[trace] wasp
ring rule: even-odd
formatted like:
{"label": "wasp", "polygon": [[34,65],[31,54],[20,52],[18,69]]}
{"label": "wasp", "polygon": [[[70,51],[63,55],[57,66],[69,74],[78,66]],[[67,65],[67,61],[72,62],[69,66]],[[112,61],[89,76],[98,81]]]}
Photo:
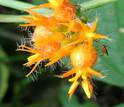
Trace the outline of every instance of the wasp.
{"label": "wasp", "polygon": [[102,45],[101,48],[102,53],[108,55],[109,55],[108,50],[106,45]]}

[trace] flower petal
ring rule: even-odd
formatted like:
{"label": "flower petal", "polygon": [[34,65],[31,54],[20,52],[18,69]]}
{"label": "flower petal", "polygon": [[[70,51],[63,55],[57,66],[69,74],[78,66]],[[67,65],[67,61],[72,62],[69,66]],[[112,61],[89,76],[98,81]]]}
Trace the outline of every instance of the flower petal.
{"label": "flower petal", "polygon": [[83,80],[82,83],[82,87],[84,90],[84,91],[89,99],[90,97],[91,99],[91,94],[88,83],[88,82],[87,78],[86,80]]}
{"label": "flower petal", "polygon": [[72,95],[73,95],[79,84],[77,81],[74,81],[70,88],[68,92],[69,96],[69,100],[70,99]]}

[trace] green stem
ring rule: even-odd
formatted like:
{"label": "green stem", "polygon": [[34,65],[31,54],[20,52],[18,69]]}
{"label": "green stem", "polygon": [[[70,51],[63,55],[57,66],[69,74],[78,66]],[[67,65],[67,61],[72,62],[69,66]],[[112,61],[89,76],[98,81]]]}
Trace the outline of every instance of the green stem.
{"label": "green stem", "polygon": [[15,23],[19,22],[20,23],[26,21],[21,17],[27,16],[29,15],[10,15],[0,14],[0,22],[9,23]]}
{"label": "green stem", "polygon": [[80,6],[82,11],[84,11],[98,7],[103,5],[106,4],[116,1],[117,0],[90,0],[92,1],[88,1],[83,3],[78,6]]}
{"label": "green stem", "polygon": [[34,5],[24,2],[22,2],[14,0],[0,0],[0,5],[3,6],[8,7],[14,9],[23,11],[34,6]]}

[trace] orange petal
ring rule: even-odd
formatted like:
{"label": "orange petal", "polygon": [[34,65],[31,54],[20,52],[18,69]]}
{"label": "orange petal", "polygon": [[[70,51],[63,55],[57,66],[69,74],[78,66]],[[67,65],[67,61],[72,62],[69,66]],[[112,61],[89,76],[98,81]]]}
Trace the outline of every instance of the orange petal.
{"label": "orange petal", "polygon": [[88,82],[88,80],[83,80],[82,83],[82,87],[88,98],[91,98],[91,94]]}
{"label": "orange petal", "polygon": [[102,74],[94,70],[89,67],[87,67],[87,70],[89,74],[102,78],[104,77]]}
{"label": "orange petal", "polygon": [[74,81],[70,88],[68,92],[69,96],[69,100],[70,99],[72,95],[73,95],[79,84],[77,81]]}
{"label": "orange petal", "polygon": [[29,61],[25,64],[23,65],[26,66],[30,66],[37,62],[41,61],[43,59],[41,55],[39,53],[35,53],[37,54],[32,55],[27,58],[28,60]]}
{"label": "orange petal", "polygon": [[97,39],[108,39],[108,40],[110,39],[106,36],[99,34],[94,34],[96,35],[92,38]]}
{"label": "orange petal", "polygon": [[24,45],[20,45],[18,49],[15,51],[22,51],[31,53],[35,53],[38,52],[34,49]]}
{"label": "orange petal", "polygon": [[75,72],[76,74],[76,69],[74,68],[61,75],[61,78],[65,78],[70,76],[74,74]]}
{"label": "orange petal", "polygon": [[37,62],[32,69],[26,76],[27,77],[31,75],[35,70],[37,66],[38,66],[40,62]]}
{"label": "orange petal", "polygon": [[58,8],[62,5],[64,0],[48,0],[50,3],[54,8]]}
{"label": "orange petal", "polygon": [[90,32],[95,32],[96,31],[96,27],[98,22],[98,17],[95,18],[97,19],[93,22],[92,29],[91,27]]}
{"label": "orange petal", "polygon": [[27,23],[25,24],[19,24],[19,26],[25,27],[34,26],[37,24],[33,23]]}
{"label": "orange petal", "polygon": [[49,66],[49,65],[53,64],[62,58],[67,55],[69,55],[69,54],[72,49],[73,45],[71,46],[72,45],[68,45],[64,47],[63,47],[59,50],[50,58],[50,62],[45,65],[45,66]]}

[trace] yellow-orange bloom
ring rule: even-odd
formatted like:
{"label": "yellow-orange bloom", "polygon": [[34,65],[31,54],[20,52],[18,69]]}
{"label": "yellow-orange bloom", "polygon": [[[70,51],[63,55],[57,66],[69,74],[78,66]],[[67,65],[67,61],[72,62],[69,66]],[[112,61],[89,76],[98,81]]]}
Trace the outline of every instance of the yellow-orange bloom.
{"label": "yellow-orange bloom", "polygon": [[28,10],[26,11],[32,15],[29,17],[21,17],[26,20],[25,24],[21,24],[21,26],[42,26],[48,29],[48,30],[52,30],[56,28],[55,27],[59,25],[59,21],[57,21],[54,17],[50,17],[44,16],[38,13],[31,10]]}
{"label": "yellow-orange bloom", "polygon": [[[33,34],[31,38],[31,45],[20,45],[18,49],[16,50],[27,52],[31,54],[27,59],[28,61],[24,65],[28,67],[32,67],[31,71],[26,75],[29,76],[35,71],[36,71],[37,67],[42,61],[46,60],[50,61],[44,66],[50,66],[50,65],[55,63],[59,60],[66,56],[69,56],[72,65],[72,69],[61,75],[59,77],[63,78],[70,77],[69,82],[73,82],[68,92],[70,98],[73,95],[79,84],[81,84],[82,87],[88,98],[92,98],[91,97],[93,91],[93,87],[91,82],[92,76],[102,77],[104,76],[100,73],[94,70],[93,67],[96,62],[97,58],[97,54],[96,50],[93,45],[95,39],[96,40],[103,39],[107,39],[109,38],[105,36],[100,34],[96,34],[97,18],[92,24],[84,23],[79,19],[76,16],[76,8],[75,6],[71,4],[69,0],[48,0],[49,2],[50,3],[43,4],[36,6],[35,6],[30,9],[26,10],[31,16],[32,17],[23,17],[26,21],[27,22],[21,26],[34,26],[34,29]],[[38,9],[39,8],[49,8],[53,10],[53,14],[51,16],[47,16],[41,15],[41,14],[34,11],[34,9]]]}
{"label": "yellow-orange bloom", "polygon": [[81,22],[82,30],[80,33],[79,37],[80,39],[85,41],[86,42],[91,46],[93,46],[93,44],[94,40],[107,39],[108,39],[108,37],[97,33],[95,32],[96,30],[97,23],[97,19],[92,23],[94,24],[89,25],[87,24],[85,25],[82,23]]}
{"label": "yellow-orange bloom", "polygon": [[81,42],[87,42],[91,47],[93,44],[94,40],[104,39],[108,39],[108,37],[100,34],[96,33],[96,28],[98,20],[97,18],[92,24],[88,23],[90,24],[86,24],[82,22],[79,20],[72,20],[65,26],[68,26],[68,31],[74,32],[77,33],[78,38],[80,41]]}
{"label": "yellow-orange bloom", "polygon": [[45,27],[41,26],[37,26],[34,31],[32,38],[33,44],[35,48],[41,48],[51,42],[54,43],[52,42],[60,44],[60,42],[64,39],[64,35],[62,33],[54,31],[55,32],[52,32],[46,29]]}
{"label": "yellow-orange bloom", "polygon": [[[75,18],[76,16],[76,7],[69,2],[69,0],[59,0],[63,2],[60,3],[60,5],[58,5],[58,8],[54,8],[54,12],[56,19],[57,19],[61,20],[65,22],[65,21],[69,21]],[[57,1],[58,3],[58,0],[49,0],[52,1]]]}
{"label": "yellow-orange bloom", "polygon": [[96,51],[94,47],[92,47],[89,49],[87,44],[82,44],[78,46],[73,49],[70,56],[71,62],[73,66],[73,68],[69,71],[68,71],[60,76],[62,78],[68,77],[70,76],[74,76],[68,81],[73,82],[72,87],[71,85],[70,89],[68,93],[70,98],[72,96],[76,89],[79,83],[81,83],[81,85],[88,98],[90,98],[93,90],[92,84],[91,84],[90,80],[93,75],[98,77],[102,77],[104,76],[100,73],[92,69],[92,68],[96,62],[97,56],[97,55]]}
{"label": "yellow-orange bloom", "polygon": [[74,19],[76,16],[76,7],[75,6],[71,4],[69,0],[49,0],[49,3],[43,4],[36,6],[35,6],[28,10],[30,10],[40,8],[49,8],[53,9],[54,17],[58,20],[63,22],[64,20],[64,22],[69,21],[72,19]]}
{"label": "yellow-orange bloom", "polygon": [[107,38],[109,37],[98,34],[95,32],[96,28],[97,20],[95,21],[94,22],[92,26],[90,26],[86,24],[85,24],[82,22],[75,20],[73,20],[68,23],[67,24],[69,25],[66,25],[68,28],[67,32],[72,32],[75,34],[70,34],[70,36],[66,38],[66,35],[65,37],[61,42],[61,46],[60,51],[59,49],[55,55],[54,53],[51,59],[50,57],[50,61],[47,65],[47,66],[52,64],[56,62],[60,59],[64,57],[65,56],[71,55],[70,54],[70,53],[75,46],[81,43],[87,44],[89,46],[86,48],[91,48],[93,45],[94,40],[105,39],[109,39]]}
{"label": "yellow-orange bloom", "polygon": [[28,60],[28,62],[24,64],[25,66],[29,67],[33,66],[33,68],[31,70],[26,76],[30,76],[36,69],[39,64],[43,61],[50,58],[53,54],[55,54],[58,49],[60,48],[60,44],[56,42],[52,41],[43,46],[39,48],[33,47],[35,48],[31,47],[33,48],[24,45],[20,45],[18,49],[16,50],[19,51],[24,51],[29,53],[32,54],[32,55],[27,58]]}

